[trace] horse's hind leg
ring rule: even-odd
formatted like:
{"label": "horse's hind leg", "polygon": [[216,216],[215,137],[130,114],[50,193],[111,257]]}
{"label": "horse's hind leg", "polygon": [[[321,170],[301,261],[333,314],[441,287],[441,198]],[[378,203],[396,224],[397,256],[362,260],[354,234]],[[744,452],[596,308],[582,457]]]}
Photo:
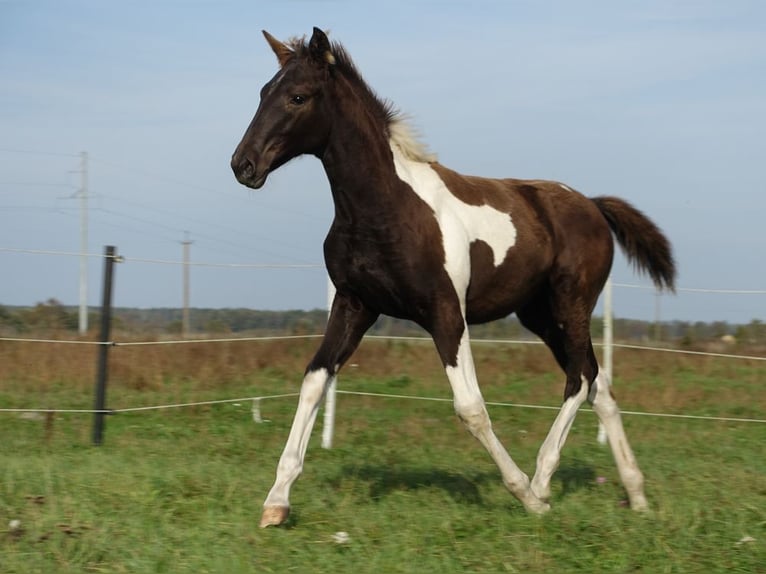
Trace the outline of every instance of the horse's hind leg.
{"label": "horse's hind leg", "polygon": [[567,380],[564,403],[538,453],[536,471],[531,483],[532,490],[540,499],[547,500],[550,495],[550,481],[559,464],[561,452],[578,410],[586,399],[590,402],[605,427],[621,479],[627,491],[632,507],[637,510],[645,509],[647,505],[643,492],[643,478],[624,432],[617,404],[610,391],[608,378],[599,369],[588,331],[584,326],[588,324],[587,315],[570,313],[568,322],[558,322],[554,317],[547,302],[539,301],[537,305],[527,307],[517,314],[524,325],[543,339],[566,374]]}
{"label": "horse's hind leg", "polygon": [[595,377],[597,367],[592,350],[588,328],[588,318],[586,313],[568,312],[565,320],[560,321],[554,315],[547,297],[541,297],[517,313],[522,324],[542,338],[551,351],[567,377],[564,403],[538,452],[536,471],[531,483],[531,487],[536,496],[546,501],[550,496],[550,481],[559,464],[561,453],[580,406],[584,403],[588,395],[589,384]]}
{"label": "horse's hind leg", "polygon": [[588,399],[597,415],[604,426],[620,477],[627,492],[631,508],[635,510],[646,510],[648,506],[644,493],[644,479],[624,431],[618,407],[610,388],[610,381],[604,372],[600,371],[592,384]]}
{"label": "horse's hind leg", "polygon": [[550,495],[550,480],[558,465],[561,451],[578,410],[587,397],[597,415],[604,426],[620,477],[628,495],[631,507],[635,510],[644,510],[648,508],[644,492],[644,479],[624,431],[618,406],[611,392],[608,378],[601,370],[589,386],[587,379],[583,376],[582,385],[578,393],[567,398],[557,416],[538,454],[536,471],[531,483],[532,490],[540,499],[547,500]]}
{"label": "horse's hind leg", "polygon": [[358,301],[337,293],[335,298],[323,341],[319,349],[307,368],[302,384],[299,401],[289,436],[278,465],[275,482],[266,499],[260,524],[261,527],[281,524],[286,520],[289,513],[289,494],[292,485],[301,473],[308,443],[320,403],[337,372],[354,351],[366,331],[375,321],[377,314],[370,312]]}
{"label": "horse's hind leg", "polygon": [[584,380],[579,392],[567,398],[564,402],[545,439],[538,452],[536,470],[531,483],[532,491],[540,498],[547,501],[550,496],[550,487],[551,479],[559,464],[561,453],[578,411],[588,395],[588,382]]}

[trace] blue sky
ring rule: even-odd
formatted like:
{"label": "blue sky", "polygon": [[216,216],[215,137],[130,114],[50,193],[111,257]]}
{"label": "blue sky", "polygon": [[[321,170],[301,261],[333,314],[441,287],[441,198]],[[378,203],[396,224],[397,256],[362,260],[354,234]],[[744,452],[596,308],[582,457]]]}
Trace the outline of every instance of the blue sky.
{"label": "blue sky", "polygon": [[[0,305],[32,304],[52,297],[77,305],[79,258],[9,252],[1,248],[77,252],[79,248],[79,152],[89,152],[89,252],[98,253],[109,243],[129,259],[117,269],[115,305],[149,307],[181,305],[181,267],[139,260],[179,260],[185,232],[189,232],[193,262],[252,264],[322,264],[321,244],[332,217],[331,197],[321,166],[313,157],[295,160],[271,176],[263,189],[255,193],[235,183],[228,159],[257,107],[259,89],[276,71],[276,60],[259,33],[264,27],[280,39],[310,33],[312,26],[323,27],[346,46],[370,85],[411,117],[443,164],[468,174],[560,180],[588,195],[619,194],[647,213],[666,231],[676,248],[681,288],[766,290],[764,150],[766,127],[766,4],[759,1],[528,2],[172,1],[139,2],[0,1],[0,262]],[[325,275],[321,268],[271,270],[196,266],[192,270],[192,305],[202,307],[313,308],[326,306]],[[662,319],[747,321],[766,318],[766,295],[701,294],[684,291],[661,300]],[[617,316],[652,319],[656,310],[653,290],[619,287],[614,291]],[[616,283],[649,286],[617,256],[613,276]],[[100,302],[101,261],[89,261],[89,304]]]}

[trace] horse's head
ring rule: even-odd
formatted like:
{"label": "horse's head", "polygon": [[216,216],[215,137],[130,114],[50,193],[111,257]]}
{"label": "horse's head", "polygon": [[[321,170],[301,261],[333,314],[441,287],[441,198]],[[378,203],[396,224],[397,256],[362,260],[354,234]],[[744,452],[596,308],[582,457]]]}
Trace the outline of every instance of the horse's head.
{"label": "horse's head", "polygon": [[232,157],[231,166],[238,181],[246,186],[257,189],[263,185],[269,173],[295,157],[308,153],[319,155],[327,140],[329,127],[326,92],[331,69],[335,62],[331,45],[325,33],[315,27],[307,47],[303,42],[280,42],[265,31],[263,33],[278,59],[280,70],[261,90],[261,101],[254,117]]}

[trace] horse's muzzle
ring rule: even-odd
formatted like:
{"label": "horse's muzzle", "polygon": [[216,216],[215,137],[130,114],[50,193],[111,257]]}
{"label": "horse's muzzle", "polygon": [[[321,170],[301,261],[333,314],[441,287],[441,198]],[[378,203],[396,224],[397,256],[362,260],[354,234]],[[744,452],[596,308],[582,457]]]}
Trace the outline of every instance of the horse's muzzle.
{"label": "horse's muzzle", "polygon": [[239,156],[235,153],[231,161],[231,167],[238,182],[252,189],[260,189],[264,184],[268,175],[268,170],[264,170],[261,174],[258,174],[255,164],[246,156]]}

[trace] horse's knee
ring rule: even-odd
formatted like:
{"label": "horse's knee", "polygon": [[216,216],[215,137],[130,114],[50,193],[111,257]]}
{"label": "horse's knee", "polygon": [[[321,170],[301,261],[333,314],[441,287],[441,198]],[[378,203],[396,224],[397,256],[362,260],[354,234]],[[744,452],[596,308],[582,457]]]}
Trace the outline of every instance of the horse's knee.
{"label": "horse's knee", "polygon": [[[595,390],[591,389],[588,399],[593,409],[600,418],[612,418],[619,415],[619,407],[610,387],[607,385],[603,384],[595,388]],[[597,385],[599,381],[594,381],[593,386]]]}
{"label": "horse's knee", "polygon": [[491,425],[489,417],[483,402],[474,402],[461,404],[455,403],[455,411],[458,417],[470,432],[475,436],[483,433],[490,429]]}
{"label": "horse's knee", "polygon": [[327,369],[323,368],[312,370],[307,370],[302,383],[300,393],[301,400],[307,401],[310,404],[318,404],[324,395],[327,385],[331,378],[330,374]]}
{"label": "horse's knee", "polygon": [[617,403],[611,389],[611,384],[608,377],[602,372],[600,372],[590,385],[587,399],[596,412],[609,416],[615,414],[618,410]]}

